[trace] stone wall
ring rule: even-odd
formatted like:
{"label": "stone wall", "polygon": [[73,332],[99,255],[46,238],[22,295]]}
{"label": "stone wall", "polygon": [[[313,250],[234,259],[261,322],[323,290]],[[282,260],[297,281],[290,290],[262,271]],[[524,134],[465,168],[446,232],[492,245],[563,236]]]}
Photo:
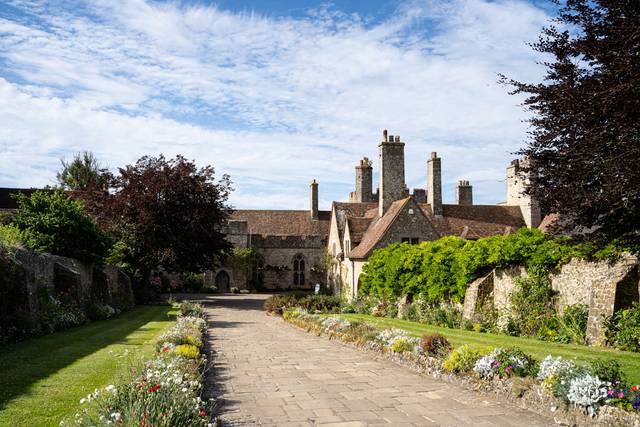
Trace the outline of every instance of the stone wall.
{"label": "stone wall", "polygon": [[95,265],[64,257],[43,253],[36,253],[23,250],[16,250],[15,255],[16,262],[25,269],[25,282],[21,285],[26,287],[29,298],[29,305],[30,311],[34,312],[38,310],[38,287],[45,289],[51,294],[58,292],[69,292],[82,307],[94,298],[108,304],[113,304],[115,298],[122,298],[128,303],[133,304],[133,296],[130,279],[125,273],[118,269],[110,266]]}
{"label": "stone wall", "polygon": [[[591,262],[579,259],[574,259],[552,272],[549,277],[552,288],[557,291],[556,304],[561,315],[567,306],[578,304],[588,305],[587,341],[590,345],[602,343],[603,320],[618,310],[630,307],[633,302],[640,302],[640,262],[636,256],[625,254],[614,262],[605,261]],[[489,299],[497,310],[509,309],[510,296],[515,289],[515,278],[527,275],[525,268],[519,266],[506,269],[495,270],[490,274],[471,283],[466,292],[463,314],[464,319],[472,319],[476,309],[482,305],[480,295],[490,295]]]}

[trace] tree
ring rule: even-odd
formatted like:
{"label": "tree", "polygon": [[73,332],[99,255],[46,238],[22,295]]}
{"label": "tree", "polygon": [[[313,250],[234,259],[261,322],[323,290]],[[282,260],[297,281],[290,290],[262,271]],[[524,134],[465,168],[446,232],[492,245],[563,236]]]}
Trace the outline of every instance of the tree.
{"label": "tree", "polygon": [[67,162],[61,158],[62,169],[57,175],[58,182],[62,188],[69,190],[94,191],[104,190],[108,185],[110,175],[107,169],[101,167],[97,159],[91,152],[85,151],[86,152],[76,154],[71,162]]}
{"label": "tree", "polygon": [[161,155],[157,157],[142,157],[136,164],[121,168],[113,181],[113,188],[105,204],[106,208],[104,213],[111,231],[121,239],[117,246],[122,260],[138,269],[144,286],[152,270],[159,267],[174,273],[200,272],[211,267],[230,251],[231,245],[226,241],[222,228],[231,210],[226,204],[231,188],[229,177],[225,174],[219,181],[215,180],[214,169],[210,166],[198,169],[194,163],[179,155],[175,159],[167,160]]}
{"label": "tree", "polygon": [[545,64],[547,71],[544,82],[539,84],[522,83],[502,77],[503,82],[515,85],[512,93],[529,95],[523,104],[533,112],[529,144],[519,154],[529,157],[530,163],[526,170],[531,174],[530,194],[538,199],[544,212],[559,213],[564,230],[581,230],[583,236],[595,241],[620,240],[633,243],[640,242],[640,175],[638,167],[640,162],[640,4],[637,0],[567,0],[562,3],[555,23],[545,28],[533,48],[551,58]]}
{"label": "tree", "polygon": [[108,239],[95,222],[89,217],[80,201],[71,199],[61,190],[54,191],[37,191],[28,196],[24,194],[17,194],[18,209],[12,220],[12,224],[21,230],[20,238],[27,249],[40,252],[46,252],[90,262],[101,262],[106,253],[108,245]]}

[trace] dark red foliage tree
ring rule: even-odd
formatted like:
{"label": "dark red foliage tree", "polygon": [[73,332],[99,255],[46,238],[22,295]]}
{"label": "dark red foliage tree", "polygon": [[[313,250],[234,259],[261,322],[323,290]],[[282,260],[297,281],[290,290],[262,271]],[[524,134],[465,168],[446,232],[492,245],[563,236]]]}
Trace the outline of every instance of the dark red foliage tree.
{"label": "dark red foliage tree", "polygon": [[516,86],[514,92],[529,95],[524,104],[534,113],[530,121],[532,129],[528,146],[518,154],[529,156],[532,187],[528,191],[539,200],[544,211],[559,213],[566,229],[581,230],[588,239],[606,241],[617,239],[639,243],[640,237],[640,0],[566,0],[560,4],[559,15],[552,25],[544,29],[534,49],[548,56],[546,79],[540,84],[522,83],[502,77],[502,81]]}
{"label": "dark red foliage tree", "polygon": [[168,160],[162,155],[158,157],[142,157],[136,164],[121,168],[113,180],[111,193],[106,199],[104,215],[112,232],[119,237],[122,260],[138,269],[143,285],[153,269],[160,267],[172,273],[199,272],[210,268],[232,247],[225,239],[222,227],[231,210],[226,204],[232,187],[227,175],[216,181],[213,168],[209,166],[198,169],[195,164],[181,156]]}

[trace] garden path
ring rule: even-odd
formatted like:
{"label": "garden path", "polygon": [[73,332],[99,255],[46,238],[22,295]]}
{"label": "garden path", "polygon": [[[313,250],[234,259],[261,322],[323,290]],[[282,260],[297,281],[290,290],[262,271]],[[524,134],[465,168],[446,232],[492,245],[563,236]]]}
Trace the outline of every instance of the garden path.
{"label": "garden path", "polygon": [[502,404],[490,398],[420,374],[336,341],[318,337],[287,324],[280,318],[266,315],[262,309],[265,295],[203,296],[209,317],[209,347],[216,355],[207,383],[206,397],[216,397],[218,401],[221,425],[338,426],[392,425],[397,426],[542,426],[555,425],[552,420],[522,409]]}

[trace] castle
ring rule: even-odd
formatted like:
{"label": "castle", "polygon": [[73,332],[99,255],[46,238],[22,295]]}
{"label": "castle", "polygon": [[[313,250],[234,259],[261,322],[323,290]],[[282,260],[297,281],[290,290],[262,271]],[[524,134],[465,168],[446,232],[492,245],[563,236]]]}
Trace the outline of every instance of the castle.
{"label": "castle", "polygon": [[528,182],[517,159],[507,169],[507,201],[499,205],[473,205],[473,192],[469,181],[461,180],[456,184],[456,204],[442,204],[441,160],[434,151],[428,158],[426,188],[417,188],[410,192],[405,183],[404,142],[396,135],[391,135],[385,130],[379,147],[379,181],[374,193],[372,161],[364,157],[355,168],[355,189],[349,194],[348,202],[333,202],[330,211],[321,211],[318,207],[318,184],[314,179],[310,185],[310,207],[309,211],[293,210],[237,210],[232,213],[227,226],[228,240],[237,248],[255,247],[259,255],[256,272],[251,273],[241,268],[224,265],[208,274],[208,279],[221,290],[227,290],[231,287],[245,288],[251,282],[267,289],[309,289],[316,283],[327,283],[335,293],[351,298],[357,294],[362,268],[373,251],[396,242],[418,243],[438,239],[444,236],[455,236],[470,239],[510,233],[521,227],[538,227],[541,217],[539,206],[523,191]]}

